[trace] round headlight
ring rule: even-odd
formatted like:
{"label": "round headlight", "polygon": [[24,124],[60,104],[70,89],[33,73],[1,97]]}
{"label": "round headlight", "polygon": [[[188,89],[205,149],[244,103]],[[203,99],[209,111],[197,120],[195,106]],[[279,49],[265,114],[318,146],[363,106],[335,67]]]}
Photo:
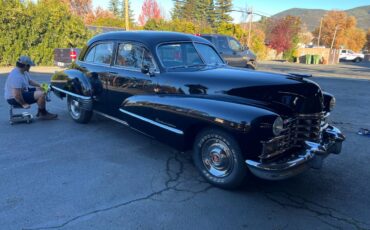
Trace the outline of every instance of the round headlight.
{"label": "round headlight", "polygon": [[282,118],[281,117],[277,117],[273,124],[273,134],[276,136],[280,135],[284,128],[283,125],[284,127],[284,123]]}
{"label": "round headlight", "polygon": [[336,100],[335,97],[332,97],[329,103],[329,110],[332,111],[333,111],[334,108],[336,104]]}

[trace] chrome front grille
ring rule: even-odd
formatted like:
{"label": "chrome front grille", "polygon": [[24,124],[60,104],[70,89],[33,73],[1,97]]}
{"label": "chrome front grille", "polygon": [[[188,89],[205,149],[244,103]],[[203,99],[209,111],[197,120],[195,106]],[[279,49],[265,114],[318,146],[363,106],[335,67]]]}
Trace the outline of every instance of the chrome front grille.
{"label": "chrome front grille", "polygon": [[328,124],[327,125],[326,119],[329,115],[329,113],[319,113],[315,114],[299,114],[292,118],[286,119],[284,121],[284,130],[281,135],[267,141],[262,141],[262,153],[259,157],[262,159],[266,159],[274,157],[291,149],[295,147],[303,147],[305,141],[310,141],[319,143],[321,139],[322,130],[326,128]]}

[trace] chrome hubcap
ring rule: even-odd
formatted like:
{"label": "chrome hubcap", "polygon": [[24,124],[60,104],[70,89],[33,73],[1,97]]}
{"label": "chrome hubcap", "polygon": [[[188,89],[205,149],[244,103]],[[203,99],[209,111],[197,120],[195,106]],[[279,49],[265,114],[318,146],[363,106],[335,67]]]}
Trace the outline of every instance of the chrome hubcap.
{"label": "chrome hubcap", "polygon": [[71,114],[74,118],[79,118],[81,113],[81,110],[79,106],[79,102],[73,99],[72,99],[70,104],[70,108]]}
{"label": "chrome hubcap", "polygon": [[210,174],[216,177],[224,177],[229,175],[233,168],[234,164],[234,158],[230,149],[225,143],[217,139],[210,139],[203,145],[202,150],[202,160],[205,167]]}

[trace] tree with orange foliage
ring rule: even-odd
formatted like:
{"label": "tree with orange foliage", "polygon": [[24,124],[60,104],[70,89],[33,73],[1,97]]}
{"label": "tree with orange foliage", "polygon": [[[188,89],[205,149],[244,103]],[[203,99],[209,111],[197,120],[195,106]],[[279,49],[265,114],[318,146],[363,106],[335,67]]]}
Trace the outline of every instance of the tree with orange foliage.
{"label": "tree with orange foliage", "polygon": [[111,11],[102,9],[101,7],[98,7],[95,11],[87,16],[86,20],[86,24],[89,25],[99,26],[118,27],[123,27],[124,25],[124,20],[120,18],[117,18]]}
{"label": "tree with orange foliage", "polygon": [[93,0],[62,0],[63,3],[67,4],[70,10],[73,14],[78,16],[80,17],[85,21],[88,15],[89,15],[93,12],[92,1]]}
{"label": "tree with orange foliage", "polygon": [[152,19],[157,20],[159,20],[163,18],[160,8],[156,0],[145,0],[143,3],[141,13],[139,17],[139,24],[142,26],[144,26],[148,20]]}
{"label": "tree with orange foliage", "polygon": [[[357,21],[353,16],[348,16],[346,12],[342,11],[329,11],[324,17],[322,21],[321,35],[320,40],[320,44],[330,47],[333,40],[336,28],[337,28],[336,34],[334,42],[333,47],[337,49],[342,47],[358,51],[363,47],[366,41],[366,35],[364,31],[356,27]],[[316,28],[313,33],[315,37],[318,37],[320,28]]]}
{"label": "tree with orange foliage", "polygon": [[108,10],[104,10],[103,8],[99,7],[97,7],[95,11],[89,13],[86,18],[85,22],[87,25],[91,25],[95,23],[92,23],[97,20],[99,18],[103,18],[114,19],[114,17],[113,13]]}
{"label": "tree with orange foliage", "polygon": [[273,20],[269,26],[267,39],[270,47],[274,49],[279,53],[285,52],[289,50],[294,49],[297,44],[299,40],[299,34],[301,31],[301,20],[299,17],[289,16]]}

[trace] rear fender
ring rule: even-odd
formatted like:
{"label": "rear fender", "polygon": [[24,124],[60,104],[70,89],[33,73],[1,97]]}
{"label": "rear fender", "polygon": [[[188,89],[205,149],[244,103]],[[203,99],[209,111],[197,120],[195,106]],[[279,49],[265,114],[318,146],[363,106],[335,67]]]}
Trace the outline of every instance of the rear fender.
{"label": "rear fender", "polygon": [[82,72],[78,70],[71,69],[66,71],[57,72],[52,76],[51,81],[51,88],[57,97],[63,98],[67,96],[67,95],[72,97],[78,100],[81,104],[83,109],[90,110],[92,109],[92,94],[93,90],[90,82],[87,76]]}

